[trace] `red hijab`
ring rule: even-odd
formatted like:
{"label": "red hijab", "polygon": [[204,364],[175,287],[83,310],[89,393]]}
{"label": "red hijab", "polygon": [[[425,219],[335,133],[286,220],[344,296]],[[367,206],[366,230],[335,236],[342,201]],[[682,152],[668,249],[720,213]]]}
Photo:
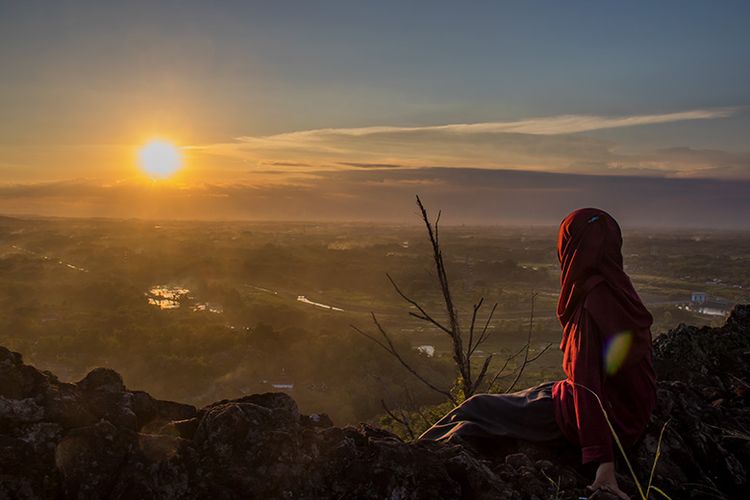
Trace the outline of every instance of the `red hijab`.
{"label": "red hijab", "polygon": [[[558,256],[561,266],[561,287],[557,310],[557,315],[563,327],[563,336],[560,348],[564,350],[568,335],[576,320],[588,292],[596,286],[604,282],[609,286],[617,302],[609,307],[615,306],[619,317],[626,318],[633,328],[647,329],[652,324],[653,318],[643,304],[623,268],[622,245],[622,237],[620,227],[612,217],[601,209],[585,208],[571,212],[562,222],[559,231],[557,245]],[[597,316],[597,311],[592,311],[593,316]]]}

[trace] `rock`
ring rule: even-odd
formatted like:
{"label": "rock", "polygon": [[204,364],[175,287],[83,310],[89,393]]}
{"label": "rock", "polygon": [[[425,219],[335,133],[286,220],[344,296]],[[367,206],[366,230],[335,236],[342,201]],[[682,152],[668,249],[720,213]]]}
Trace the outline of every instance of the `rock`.
{"label": "rock", "polygon": [[124,392],[125,388],[122,378],[118,373],[113,370],[106,368],[96,368],[91,371],[80,381],[76,385],[83,391],[89,393],[95,391],[100,391],[112,393],[120,393]]}
{"label": "rock", "polygon": [[518,469],[522,467],[533,468],[533,464],[529,457],[522,453],[515,453],[505,457],[505,464],[509,465],[515,469]]}
{"label": "rock", "polygon": [[169,422],[159,429],[157,433],[181,437],[185,439],[193,439],[194,436],[199,424],[199,418],[189,418],[191,419],[176,420]]}
{"label": "rock", "polygon": [[61,383],[48,385],[42,393],[42,402],[48,419],[55,422],[68,429],[92,425],[96,422],[96,417],[90,412],[81,392],[79,388],[73,384]]}
{"label": "rock", "polygon": [[44,417],[44,410],[33,398],[19,399],[10,399],[0,396],[0,430],[15,425],[41,421]]}
{"label": "rock", "polygon": [[[282,393],[265,393],[216,402],[199,410],[189,405],[157,400],[145,392],[128,390],[119,374],[109,369],[94,369],[75,385],[61,382],[52,375],[24,364],[20,355],[0,347],[0,498],[217,499],[253,498],[464,499],[562,499],[587,497],[592,472],[579,466],[579,452],[566,444],[544,445],[518,443],[500,447],[474,446],[469,442],[442,443],[424,442],[406,443],[392,433],[367,424],[335,428],[326,414],[302,415],[292,397]],[[738,306],[722,328],[698,328],[682,325],[655,340],[658,403],[646,434],[627,454],[642,485],[650,475],[657,448],[660,452],[653,483],[675,498],[743,498],[750,487],[750,408],[750,306]],[[622,488],[636,494],[636,485],[628,475],[618,475]],[[621,462],[618,471],[628,471]]]}
{"label": "rock", "polygon": [[32,396],[46,381],[46,376],[34,368],[30,366],[23,364],[21,354],[12,352],[5,348],[0,346],[0,396],[10,399],[23,399]]}
{"label": "rock", "polygon": [[306,427],[318,427],[323,428],[332,427],[333,423],[331,419],[327,414],[323,413],[318,414],[304,415],[300,415],[300,424]]}

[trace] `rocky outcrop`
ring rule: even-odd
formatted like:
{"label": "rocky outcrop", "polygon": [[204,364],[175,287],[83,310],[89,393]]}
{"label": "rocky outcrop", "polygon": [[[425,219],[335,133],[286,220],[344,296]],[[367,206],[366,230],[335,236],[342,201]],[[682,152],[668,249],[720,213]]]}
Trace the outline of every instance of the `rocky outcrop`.
{"label": "rocky outcrop", "polygon": [[[587,473],[578,466],[577,451],[568,447],[544,447],[513,443],[481,452],[460,444],[406,443],[386,431],[366,425],[334,427],[326,415],[301,415],[294,400],[282,393],[255,394],[235,400],[220,401],[204,408],[157,400],[142,391],[129,391],[116,371],[97,368],[76,384],[62,383],[54,375],[23,364],[21,356],[0,347],[0,498],[161,499],[210,498],[214,500],[242,498],[470,499],[577,498],[586,495]],[[638,478],[645,483],[649,477],[661,430],[667,424],[653,483],[675,498],[743,498],[750,489],[750,384],[750,306],[737,306],[725,326],[716,329],[681,326],[655,340],[655,359],[659,377],[658,406],[643,440],[628,453]],[[636,484],[624,474],[619,477],[625,489],[636,494]]]}

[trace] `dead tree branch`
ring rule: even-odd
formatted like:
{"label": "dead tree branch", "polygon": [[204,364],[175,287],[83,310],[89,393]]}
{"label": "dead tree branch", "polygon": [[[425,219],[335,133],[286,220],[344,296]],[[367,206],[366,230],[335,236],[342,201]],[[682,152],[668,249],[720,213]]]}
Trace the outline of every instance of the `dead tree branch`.
{"label": "dead tree branch", "polygon": [[419,405],[415,400],[411,392],[405,383],[403,386],[406,397],[409,404],[409,408],[410,408],[418,414],[426,426],[430,427],[431,422],[427,419]]}
{"label": "dead tree branch", "polygon": [[427,313],[419,303],[409,297],[404,293],[402,291],[390,275],[391,274],[385,273],[388,279],[398,294],[406,301],[418,309],[421,314],[417,314],[413,312],[409,312],[410,315],[417,318],[431,323],[452,337],[453,332],[444,326]]}
{"label": "dead tree branch", "polygon": [[[432,325],[451,338],[451,356],[454,362],[459,379],[458,391],[463,400],[476,393],[485,381],[493,359],[493,354],[486,356],[476,377],[472,373],[472,358],[478,349],[491,335],[490,325],[499,304],[494,304],[484,321],[481,331],[477,329],[481,309],[485,303],[483,297],[474,303],[467,338],[464,338],[453,296],[451,292],[439,238],[439,224],[442,213],[439,211],[433,224],[421,199],[417,195],[416,200],[431,245],[433,261],[446,318],[441,321],[432,315],[418,302],[405,293],[390,274],[385,274],[396,293],[417,311],[409,311],[409,315]],[[379,322],[375,314],[371,313],[373,322],[380,334],[380,338],[365,332],[353,325],[354,330],[378,345],[395,358],[412,375],[434,391],[443,395],[455,405],[457,400],[450,391],[441,389],[431,383],[406,362],[392,342],[391,338]],[[524,358],[508,391],[515,387],[527,365],[537,359],[548,349],[549,345],[535,356],[530,356],[530,349],[534,317],[534,300],[537,294],[532,294],[531,315],[527,342],[522,349],[505,360],[503,367],[496,373],[489,384],[490,389],[502,375],[510,362],[524,352]]]}
{"label": "dead tree branch", "polygon": [[502,367],[498,370],[489,383],[487,387],[491,389],[499,378],[500,378],[511,361],[524,352],[524,350],[528,348],[525,344],[520,350],[513,354],[507,357]]}
{"label": "dead tree branch", "polygon": [[411,426],[408,416],[403,410],[400,411],[401,415],[400,417],[390,410],[383,399],[381,399],[381,405],[386,414],[390,417],[396,422],[403,426],[406,431],[409,435],[412,440],[416,437]]}
{"label": "dead tree branch", "polygon": [[524,359],[520,366],[517,370],[515,378],[505,392],[507,393],[511,392],[520,379],[526,367],[532,362],[539,358],[552,345],[549,344],[539,353],[533,358],[529,358],[530,349],[534,323],[535,301],[538,294],[535,292],[531,292],[531,300],[528,335],[524,351]]}
{"label": "dead tree branch", "polygon": [[471,381],[470,367],[470,360],[467,360],[463,349],[463,341],[457,313],[450,289],[441,248],[439,244],[439,223],[441,215],[440,210],[433,226],[430,221],[428,213],[418,195],[416,199],[432,247],[436,273],[442,294],[448,319],[450,334],[452,338],[453,357],[461,377],[462,391],[465,397],[471,396]]}
{"label": "dead tree branch", "polygon": [[488,337],[488,328],[496,310],[498,304],[496,302],[492,308],[488,316],[482,331],[479,337],[476,342],[473,346],[469,342],[469,349],[467,352],[467,356],[470,357],[474,352]]}
{"label": "dead tree branch", "polygon": [[396,348],[387,332],[384,329],[373,312],[371,314],[373,321],[381,335],[385,339],[385,343],[355,326],[350,325],[355,331],[374,342],[389,353],[398,360],[401,365],[414,376],[434,391],[439,393],[446,397],[454,404],[456,404],[455,398],[449,392],[439,388],[430,382],[420,374],[406,362]]}

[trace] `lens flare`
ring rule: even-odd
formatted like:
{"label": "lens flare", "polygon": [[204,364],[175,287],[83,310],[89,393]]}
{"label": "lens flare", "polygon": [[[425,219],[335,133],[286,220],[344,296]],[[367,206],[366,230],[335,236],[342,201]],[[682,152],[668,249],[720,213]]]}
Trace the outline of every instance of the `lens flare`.
{"label": "lens flare", "polygon": [[616,373],[622,366],[628,355],[632,342],[633,336],[630,331],[625,331],[614,336],[608,343],[605,349],[605,367],[607,374],[612,375]]}

